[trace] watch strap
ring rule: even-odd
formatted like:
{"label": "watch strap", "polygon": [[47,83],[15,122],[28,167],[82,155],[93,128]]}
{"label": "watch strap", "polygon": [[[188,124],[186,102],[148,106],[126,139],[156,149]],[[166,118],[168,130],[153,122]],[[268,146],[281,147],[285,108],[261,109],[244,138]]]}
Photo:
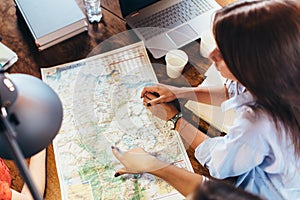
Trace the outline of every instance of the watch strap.
{"label": "watch strap", "polygon": [[173,117],[170,119],[168,120],[171,121],[172,121],[174,125],[174,129],[175,129],[177,121],[184,115],[180,112],[178,113]]}

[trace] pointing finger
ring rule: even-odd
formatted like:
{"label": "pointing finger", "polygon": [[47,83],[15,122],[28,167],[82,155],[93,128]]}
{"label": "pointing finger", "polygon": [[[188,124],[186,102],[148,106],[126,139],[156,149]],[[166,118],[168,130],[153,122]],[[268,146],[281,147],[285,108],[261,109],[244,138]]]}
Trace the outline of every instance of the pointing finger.
{"label": "pointing finger", "polygon": [[112,152],[117,159],[120,160],[121,160],[121,159],[123,152],[124,151],[121,151],[118,147],[112,146],[111,145],[112,151]]}

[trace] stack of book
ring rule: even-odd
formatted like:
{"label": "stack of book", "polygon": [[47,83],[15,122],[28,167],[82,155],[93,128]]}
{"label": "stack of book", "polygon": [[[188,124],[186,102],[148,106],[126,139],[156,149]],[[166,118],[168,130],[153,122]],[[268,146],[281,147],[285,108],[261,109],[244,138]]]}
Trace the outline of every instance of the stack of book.
{"label": "stack of book", "polygon": [[17,8],[20,12],[29,28],[33,37],[34,37],[35,43],[39,51],[43,50],[80,33],[86,31],[88,26],[85,15],[77,4],[74,0],[15,0]]}
{"label": "stack of book", "polygon": [[7,70],[7,69],[15,63],[18,59],[18,58],[17,54],[1,42],[0,43],[0,70],[3,71]]}

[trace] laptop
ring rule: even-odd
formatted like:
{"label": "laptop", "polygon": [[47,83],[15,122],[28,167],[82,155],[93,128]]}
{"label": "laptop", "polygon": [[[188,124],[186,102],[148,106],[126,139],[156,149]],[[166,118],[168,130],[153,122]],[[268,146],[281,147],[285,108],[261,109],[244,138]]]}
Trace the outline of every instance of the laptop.
{"label": "laptop", "polygon": [[202,32],[211,28],[212,17],[216,10],[220,9],[222,7],[214,0],[119,0],[122,15],[129,27],[133,29],[140,39],[144,41],[145,45],[154,58],[159,58],[165,55],[170,50],[179,48],[197,39],[199,39]]}

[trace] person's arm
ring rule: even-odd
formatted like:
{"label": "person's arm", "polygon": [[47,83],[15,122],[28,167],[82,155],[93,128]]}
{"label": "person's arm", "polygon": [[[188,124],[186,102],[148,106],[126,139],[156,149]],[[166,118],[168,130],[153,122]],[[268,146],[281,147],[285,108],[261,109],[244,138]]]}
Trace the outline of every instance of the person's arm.
{"label": "person's arm", "polygon": [[[209,137],[191,124],[185,120],[181,118],[177,121],[175,128],[180,134],[185,141],[194,149],[201,143],[206,139]],[[175,106],[171,103],[162,103],[151,106],[147,106],[148,102],[155,98],[155,95],[154,95],[150,93],[144,98],[144,103],[151,112],[154,115],[158,117],[163,120],[167,121],[172,118],[179,112]]]}
{"label": "person's arm", "polygon": [[167,182],[171,185],[182,194],[186,196],[194,192],[195,188],[202,182],[203,178],[202,176],[188,171],[186,170],[164,162],[151,155],[143,150],[144,149],[138,148],[132,149],[126,152],[123,152],[119,149],[115,147],[112,147],[112,151],[116,158],[124,165],[124,169],[120,169],[116,172],[115,177],[125,174],[140,173],[146,172],[154,175],[161,178]]}
{"label": "person's arm", "polygon": [[208,104],[219,106],[224,101],[229,98],[228,97],[227,90],[225,86],[223,87],[176,87],[168,85],[162,84],[158,84],[154,86],[149,86],[144,88],[141,94],[141,97],[144,98],[150,93],[151,94],[155,94],[157,97],[149,101],[149,105],[154,105],[159,103],[170,102],[178,98],[183,98]]}
{"label": "person's arm", "polygon": [[209,138],[209,137],[194,126],[181,117],[177,122],[175,128],[175,130],[177,130],[186,143],[190,145],[191,148],[195,150],[202,142]]}
{"label": "person's arm", "polygon": [[150,172],[152,174],[156,176],[161,178],[167,182],[172,186],[179,192],[186,197],[187,196],[195,191],[196,187],[199,187],[203,180],[203,176],[199,175],[200,174],[193,173],[181,168],[177,167],[173,165],[168,165],[166,167],[156,171]]}
{"label": "person's arm", "polygon": [[[195,101],[207,104],[218,106],[220,106],[222,103],[223,102],[228,99],[228,95],[227,90],[225,86],[221,87],[193,87],[189,89],[189,91],[182,93],[182,97],[179,98],[184,98]],[[186,90],[186,88],[182,88],[179,90]]]}
{"label": "person's arm", "polygon": [[[32,180],[36,187],[38,192],[43,196],[45,188],[46,170],[46,149],[42,150],[42,151],[31,157],[29,165],[29,170]],[[14,190],[12,190],[12,200],[33,200],[29,189],[25,183],[24,185],[21,192],[20,193]]]}

